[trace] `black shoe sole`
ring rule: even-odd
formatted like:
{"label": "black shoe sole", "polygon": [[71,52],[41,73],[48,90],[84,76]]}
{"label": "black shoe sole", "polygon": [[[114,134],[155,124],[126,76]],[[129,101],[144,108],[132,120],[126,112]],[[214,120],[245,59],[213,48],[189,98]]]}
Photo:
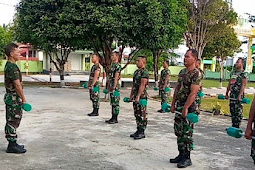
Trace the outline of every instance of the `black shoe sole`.
{"label": "black shoe sole", "polygon": [[119,122],[117,121],[113,122],[109,121],[108,124],[115,124]]}
{"label": "black shoe sole", "polygon": [[145,136],[141,137],[138,138],[134,137],[134,140],[137,140],[145,138]]}
{"label": "black shoe sole", "polygon": [[26,153],[27,150],[22,151],[24,152],[19,152],[11,150],[6,150],[6,153],[10,153],[21,154]]}
{"label": "black shoe sole", "polygon": [[91,117],[96,116],[100,116],[98,115],[93,115],[89,114],[87,115]]}

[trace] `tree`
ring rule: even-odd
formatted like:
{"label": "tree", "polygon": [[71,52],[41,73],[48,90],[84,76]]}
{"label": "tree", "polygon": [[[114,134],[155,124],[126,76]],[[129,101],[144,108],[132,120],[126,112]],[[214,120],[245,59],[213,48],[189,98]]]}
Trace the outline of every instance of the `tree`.
{"label": "tree", "polygon": [[241,41],[239,41],[236,34],[231,26],[229,26],[225,28],[226,29],[216,31],[214,35],[216,36],[211,40],[211,41],[207,43],[206,47],[205,47],[203,56],[209,59],[215,57],[215,56],[220,59],[221,76],[220,79],[220,87],[222,87],[222,81],[221,81],[223,73],[223,62],[228,56],[231,57],[233,56],[235,52],[240,52]]}
{"label": "tree", "polygon": [[0,57],[4,57],[5,56],[4,51],[5,47],[10,43],[12,42],[12,33],[9,28],[10,27],[6,27],[4,28],[0,26]]}
{"label": "tree", "polygon": [[160,66],[159,62],[161,54],[168,51],[170,49],[176,48],[181,42],[183,37],[183,33],[186,31],[187,23],[187,12],[188,1],[184,0],[159,0],[160,5],[161,9],[161,16],[158,21],[159,23],[155,28],[152,34],[144,39],[143,38],[144,48],[145,48],[151,51],[153,55],[154,71],[154,77],[156,85],[157,87],[158,77],[158,70]]}
{"label": "tree", "polygon": [[142,0],[138,1],[134,0],[117,0],[105,1],[77,0],[77,4],[80,8],[80,12],[76,14],[72,14],[77,18],[79,18],[80,22],[78,26],[80,29],[81,37],[88,40],[86,46],[88,48],[93,49],[96,53],[100,54],[100,63],[104,68],[107,74],[109,73],[111,65],[111,55],[113,48],[111,48],[114,41],[118,41],[118,43],[121,47],[123,49],[128,46],[134,49],[130,55],[127,64],[131,62],[135,55],[140,49],[144,49],[144,39],[153,35],[155,29],[159,26],[162,15],[161,7],[160,3],[156,0]]}
{"label": "tree", "polygon": [[70,52],[81,47],[82,42],[77,31],[75,24],[77,20],[72,15],[70,11],[79,13],[79,11],[75,9],[75,1],[69,0],[33,0],[35,1],[27,0],[22,0],[19,4],[17,8],[17,12],[15,21],[14,25],[15,35],[16,38],[19,42],[30,43],[34,46],[43,50],[47,52],[50,57],[50,61],[54,64],[60,75],[60,79],[61,81],[60,86],[64,86],[64,66],[68,59]]}
{"label": "tree", "polygon": [[233,10],[229,8],[228,4],[222,0],[190,0],[189,15],[190,16],[188,24],[188,30],[184,35],[186,42],[188,48],[196,49],[197,50],[199,54],[199,58],[201,58],[203,53],[203,51],[208,42],[212,40],[215,35],[215,32],[217,32],[217,30],[223,30],[227,27],[236,24],[237,20],[237,14]]}

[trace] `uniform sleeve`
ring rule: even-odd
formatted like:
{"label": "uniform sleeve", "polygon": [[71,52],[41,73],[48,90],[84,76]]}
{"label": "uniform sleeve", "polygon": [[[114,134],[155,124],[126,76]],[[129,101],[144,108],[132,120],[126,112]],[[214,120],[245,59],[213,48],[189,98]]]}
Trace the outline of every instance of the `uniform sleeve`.
{"label": "uniform sleeve", "polygon": [[244,72],[243,77],[243,79],[248,79],[248,73],[246,72]]}
{"label": "uniform sleeve", "polygon": [[202,75],[200,71],[195,71],[197,72],[193,75],[191,84],[196,85],[201,85],[202,79]]}
{"label": "uniform sleeve", "polygon": [[167,70],[167,75],[169,75],[170,77],[171,74],[170,70]]}
{"label": "uniform sleeve", "polygon": [[100,71],[98,72],[101,73],[101,69],[100,66],[96,66],[96,71]]}
{"label": "uniform sleeve", "polygon": [[141,78],[144,78],[149,79],[149,72],[148,71],[144,71],[141,76]]}
{"label": "uniform sleeve", "polygon": [[181,70],[178,75],[178,83],[182,82],[182,75],[181,77],[183,70]]}
{"label": "uniform sleeve", "polygon": [[20,78],[19,69],[18,68],[13,66],[13,67],[10,68],[9,73],[9,77],[12,81],[16,80]]}
{"label": "uniform sleeve", "polygon": [[116,68],[116,73],[120,73],[122,68],[121,65],[118,65],[117,70]]}

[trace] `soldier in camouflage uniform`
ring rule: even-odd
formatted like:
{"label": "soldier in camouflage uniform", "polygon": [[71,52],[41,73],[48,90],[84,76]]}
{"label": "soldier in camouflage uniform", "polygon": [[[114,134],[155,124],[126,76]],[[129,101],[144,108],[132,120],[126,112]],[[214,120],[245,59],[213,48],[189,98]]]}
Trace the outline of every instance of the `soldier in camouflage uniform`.
{"label": "soldier in camouflage uniform", "polygon": [[[196,68],[200,71],[202,78],[203,80],[205,76],[205,75],[202,69],[201,68],[201,61],[199,58],[196,63]],[[197,104],[198,102],[199,113],[201,108],[202,98],[201,97],[197,96],[196,101]],[[202,81],[201,84],[199,92],[202,92],[203,91],[202,86]]]}
{"label": "soldier in camouflage uniform", "polygon": [[[161,107],[163,103],[167,103],[169,102],[170,92],[171,91],[167,92],[165,90],[166,87],[170,88],[170,83],[169,81],[171,73],[169,69],[168,70],[169,64],[169,62],[168,61],[164,61],[163,65],[164,69],[161,72],[160,80],[159,85],[159,89],[161,100]],[[163,111],[162,108],[157,112],[164,113],[164,109]]]}
{"label": "soldier in camouflage uniform", "polygon": [[196,67],[196,62],[198,54],[196,50],[191,49],[186,52],[184,60],[184,64],[186,68],[180,71],[178,78],[178,84],[175,90],[171,107],[171,112],[178,111],[182,113],[181,115],[177,113],[175,115],[175,119],[174,126],[175,134],[177,137],[177,142],[179,154],[175,159],[170,159],[170,163],[178,163],[177,166],[179,168],[185,168],[188,166],[192,165],[190,157],[190,152],[193,148],[193,142],[192,135],[193,131],[191,122],[186,119],[188,113],[194,113],[199,114],[198,104],[196,103],[196,99],[198,91],[199,91],[202,78],[200,71]]}
{"label": "soldier in camouflage uniform", "polygon": [[[244,93],[248,79],[248,75],[243,69],[244,64],[244,60],[241,58],[239,58],[236,63],[235,68],[236,66],[236,71],[233,71],[230,75],[230,80],[227,89],[226,94],[226,98],[230,98],[230,105],[229,103],[232,120],[232,126],[238,128],[240,127],[241,121],[243,117],[243,107],[241,101],[243,97],[244,99]],[[229,92],[230,90],[230,97],[228,97]]]}
{"label": "soldier in camouflage uniform", "polygon": [[252,138],[252,136],[255,136],[255,128],[254,124],[255,120],[255,96],[251,105],[251,106],[249,114],[249,117],[246,130],[245,133],[245,138],[251,140],[252,139],[251,145],[251,155],[250,155],[252,158],[254,162],[254,166],[255,164],[255,140],[253,139]]}
{"label": "soldier in camouflage uniform", "polygon": [[148,96],[146,87],[148,84],[149,74],[147,70],[145,68],[147,60],[145,56],[139,56],[137,61],[137,65],[138,69],[134,72],[133,79],[133,85],[130,96],[130,99],[134,101],[133,103],[134,113],[135,119],[136,117],[137,131],[129,136],[135,139],[140,139],[145,138],[145,136],[144,132],[147,126],[147,114],[146,109],[147,107],[142,105],[139,103],[140,99],[144,99],[147,100],[147,96]]}
{"label": "soldier in camouflage uniform", "polygon": [[112,59],[113,63],[109,74],[109,88],[108,88],[110,92],[110,101],[112,108],[112,116],[110,120],[106,120],[106,123],[113,124],[118,123],[118,122],[117,118],[120,110],[119,102],[120,100],[120,96],[118,96],[114,95],[115,90],[117,92],[121,91],[120,90],[120,86],[119,82],[121,71],[121,66],[119,62],[119,54],[118,52],[114,52],[112,55]]}
{"label": "soldier in camouflage uniform", "polygon": [[[98,110],[99,112],[100,98],[99,87],[100,85],[99,78],[101,70],[99,63],[99,55],[97,54],[93,54],[92,57],[92,61],[94,64],[91,69],[88,85],[90,96],[90,100],[91,100],[93,105],[93,109],[92,113],[88,114],[88,116],[97,116],[99,115]],[[94,90],[97,89],[99,90]]]}
{"label": "soldier in camouflage uniform", "polygon": [[9,44],[6,48],[4,53],[8,56],[8,60],[6,64],[4,69],[5,79],[5,84],[6,92],[4,97],[4,101],[6,105],[6,119],[5,132],[5,136],[9,143],[6,152],[9,153],[25,153],[27,149],[24,149],[24,145],[21,145],[17,144],[17,137],[16,130],[19,126],[21,121],[22,115],[22,105],[27,102],[26,101],[23,91],[22,80],[22,75],[17,65],[15,64],[18,60],[20,56],[20,53],[17,45],[15,44]]}

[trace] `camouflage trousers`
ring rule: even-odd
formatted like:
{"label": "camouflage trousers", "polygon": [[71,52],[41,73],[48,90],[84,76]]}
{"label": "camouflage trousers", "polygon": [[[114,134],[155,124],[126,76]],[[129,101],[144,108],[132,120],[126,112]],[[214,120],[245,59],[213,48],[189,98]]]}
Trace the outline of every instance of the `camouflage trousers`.
{"label": "camouflage trousers", "polygon": [[159,93],[160,93],[161,101],[161,105],[164,103],[169,103],[169,96],[170,92],[166,92],[165,90],[160,90]]}
{"label": "camouflage trousers", "polygon": [[5,132],[5,136],[8,141],[16,141],[17,139],[16,129],[19,127],[22,117],[22,104],[21,100],[17,94],[18,93],[6,93],[4,97],[4,101],[6,105],[6,119]]}
{"label": "camouflage trousers", "polygon": [[138,104],[140,103],[133,102],[134,115],[136,119],[137,128],[140,128],[145,130],[147,126],[147,115],[146,108],[148,107]]}
{"label": "camouflage trousers", "polygon": [[230,111],[232,119],[232,126],[238,128],[240,127],[243,116],[243,107],[241,101],[231,100],[230,101],[230,105],[229,103],[230,109]]}
{"label": "camouflage trousers", "polygon": [[198,109],[197,111],[199,115],[200,113],[201,108],[202,98],[197,96],[195,100],[196,105],[197,103]]}
{"label": "camouflage trousers", "polygon": [[112,107],[112,114],[114,115],[118,115],[120,111],[120,107],[119,103],[120,99],[120,96],[116,97],[112,91],[110,94],[110,103]]}
{"label": "camouflage trousers", "polygon": [[[253,139],[252,138],[251,145],[251,155],[250,155],[252,158],[254,162],[255,165],[255,140]],[[253,136],[255,136],[255,127],[253,130]]]}
{"label": "camouflage trousers", "polygon": [[92,102],[93,107],[94,109],[98,109],[100,104],[100,93],[98,92],[94,92],[93,89],[90,89],[89,91],[90,95],[90,99]]}
{"label": "camouflage trousers", "polygon": [[176,113],[175,116],[174,123],[174,127],[175,135],[177,136],[177,140],[178,150],[181,152],[189,151],[193,150],[193,140],[192,136],[193,132],[193,124],[192,124],[187,120],[181,116],[182,115]]}

